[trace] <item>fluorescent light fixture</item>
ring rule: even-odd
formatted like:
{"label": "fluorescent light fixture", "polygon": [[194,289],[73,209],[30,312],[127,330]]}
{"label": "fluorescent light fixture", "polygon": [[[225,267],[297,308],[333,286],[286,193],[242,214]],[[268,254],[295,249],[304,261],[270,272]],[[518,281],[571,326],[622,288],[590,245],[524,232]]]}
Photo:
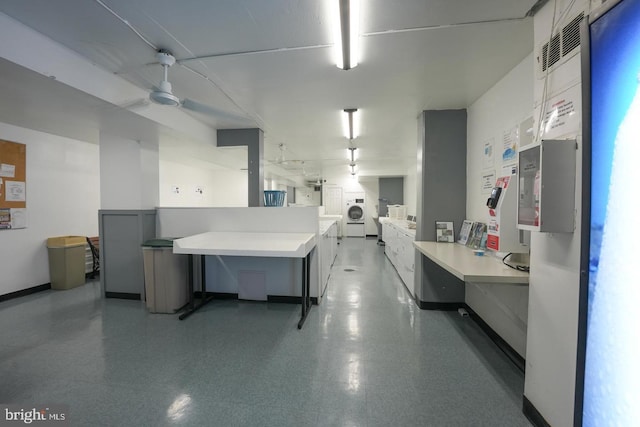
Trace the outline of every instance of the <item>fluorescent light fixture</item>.
{"label": "fluorescent light fixture", "polygon": [[343,130],[343,134],[347,139],[351,140],[355,139],[359,136],[360,122],[360,114],[356,108],[347,108],[343,110],[342,119]]}
{"label": "fluorescent light fixture", "polygon": [[347,149],[347,159],[351,161],[352,163],[356,161],[358,157],[357,152],[357,148],[355,147],[351,147]]}
{"label": "fluorescent light fixture", "polygon": [[352,165],[350,165],[350,166],[351,172],[350,170],[351,175],[355,176],[356,174],[356,165],[354,164]]}
{"label": "fluorescent light fixture", "polygon": [[332,0],[332,7],[334,42],[334,60],[338,68],[348,70],[357,66],[359,61],[360,11],[360,0]]}

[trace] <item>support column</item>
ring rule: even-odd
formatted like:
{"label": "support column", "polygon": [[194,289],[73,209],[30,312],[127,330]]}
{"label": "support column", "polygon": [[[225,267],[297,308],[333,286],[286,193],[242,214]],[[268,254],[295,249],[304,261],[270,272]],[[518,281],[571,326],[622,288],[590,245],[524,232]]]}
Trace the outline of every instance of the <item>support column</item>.
{"label": "support column", "polygon": [[157,142],[136,141],[100,132],[100,185],[101,209],[155,209],[159,203],[159,151]]}
{"label": "support column", "polygon": [[100,132],[100,184],[101,206],[99,213],[100,259],[100,276],[101,286],[105,297],[133,299],[141,299],[144,295],[144,287],[143,260],[141,244],[147,240],[156,237],[156,208],[159,203],[159,150],[157,141],[148,142],[132,140]]}
{"label": "support column", "polygon": [[233,129],[217,130],[217,147],[227,147],[248,146],[248,207],[254,207],[264,206],[264,199],[263,195],[264,185],[264,152],[263,131],[258,128],[253,128],[249,129]]}
{"label": "support column", "polygon": [[[436,241],[435,221],[454,221],[454,230],[458,230],[466,216],[466,139],[467,117],[466,110],[431,110],[422,112],[418,119],[418,148],[416,241]],[[465,301],[465,287],[463,282],[445,271],[416,250],[415,261],[415,297],[420,307],[428,309],[455,309]]]}

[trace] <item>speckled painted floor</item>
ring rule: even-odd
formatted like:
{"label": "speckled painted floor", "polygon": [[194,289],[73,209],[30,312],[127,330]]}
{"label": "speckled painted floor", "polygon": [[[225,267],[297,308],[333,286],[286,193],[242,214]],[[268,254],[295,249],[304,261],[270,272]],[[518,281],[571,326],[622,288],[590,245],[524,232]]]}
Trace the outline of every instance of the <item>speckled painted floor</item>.
{"label": "speckled painted floor", "polygon": [[101,298],[98,282],[65,291],[46,291],[0,304],[0,402],[30,405],[56,403],[69,404],[71,425],[78,426],[404,426],[530,426],[521,411],[524,377],[471,320],[452,312],[422,311],[415,306],[391,265],[374,239],[347,238],[342,241],[322,306],[314,306],[302,330],[296,329],[299,305],[216,300],[183,322],[173,315],[149,314],[141,302]]}

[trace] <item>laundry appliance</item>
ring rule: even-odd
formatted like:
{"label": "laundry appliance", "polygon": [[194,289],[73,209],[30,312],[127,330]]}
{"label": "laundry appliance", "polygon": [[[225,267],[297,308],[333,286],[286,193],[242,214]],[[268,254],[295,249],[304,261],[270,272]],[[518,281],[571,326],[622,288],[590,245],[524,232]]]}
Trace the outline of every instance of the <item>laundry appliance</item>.
{"label": "laundry appliance", "polygon": [[347,198],[345,215],[346,221],[346,237],[365,237],[365,203],[364,196],[359,196]]}

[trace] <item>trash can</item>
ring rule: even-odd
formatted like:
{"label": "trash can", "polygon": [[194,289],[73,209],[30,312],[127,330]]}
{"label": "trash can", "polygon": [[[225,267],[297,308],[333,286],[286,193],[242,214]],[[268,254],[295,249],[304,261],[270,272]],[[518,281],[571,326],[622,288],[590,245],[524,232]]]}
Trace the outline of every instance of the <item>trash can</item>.
{"label": "trash can", "polygon": [[173,237],[147,240],[142,244],[143,256],[146,306],[151,313],[174,313],[187,303],[188,293],[188,255],[179,255],[173,254]]}
{"label": "trash can", "polygon": [[86,237],[82,236],[60,236],[47,239],[48,257],[49,261],[50,281],[52,289],[61,290],[73,288],[85,284],[85,253]]}

